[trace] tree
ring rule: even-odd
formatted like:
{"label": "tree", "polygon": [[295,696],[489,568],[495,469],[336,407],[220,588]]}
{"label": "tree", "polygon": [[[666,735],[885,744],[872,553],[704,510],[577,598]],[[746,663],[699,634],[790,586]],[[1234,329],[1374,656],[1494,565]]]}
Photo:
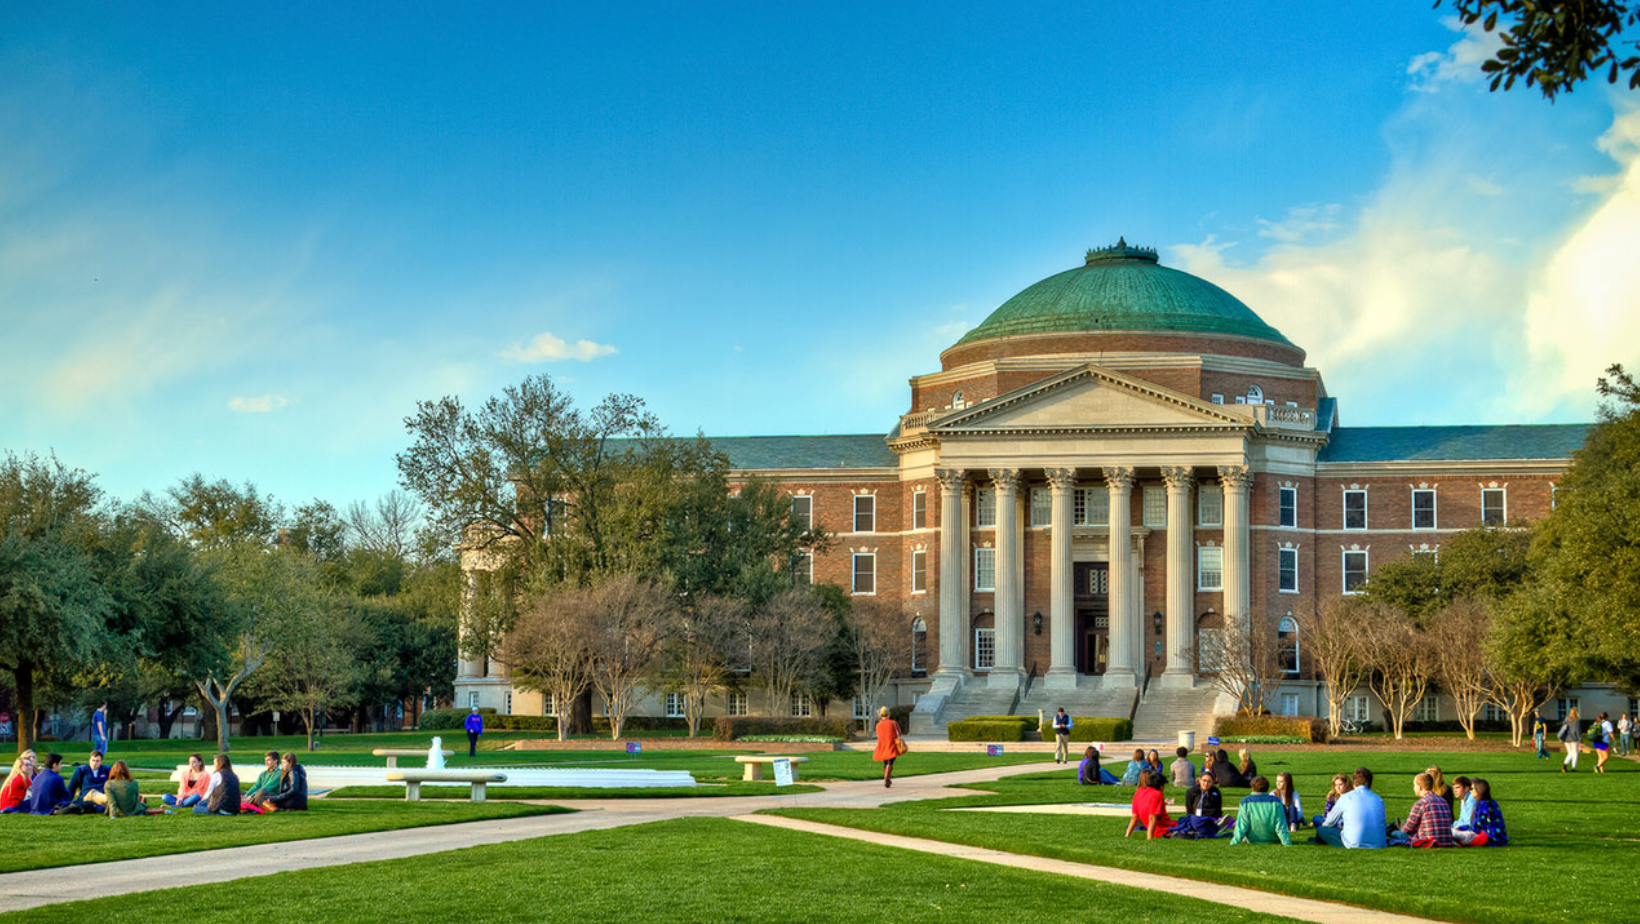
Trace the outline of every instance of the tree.
{"label": "tree", "polygon": [[1369,668],[1368,686],[1383,707],[1386,723],[1396,739],[1402,739],[1405,723],[1429,689],[1434,669],[1428,637],[1407,614],[1385,607],[1378,609],[1374,619],[1359,626],[1365,665]]}
{"label": "tree", "polygon": [[654,685],[658,674],[658,657],[677,603],[674,593],[663,585],[630,575],[614,575],[594,583],[586,592],[587,600],[598,616],[592,620],[592,634],[588,640],[593,662],[592,683],[603,698],[609,714],[613,740],[621,739],[625,722],[644,691]]}
{"label": "tree", "polygon": [[1436,613],[1430,621],[1427,629],[1434,677],[1454,700],[1460,725],[1470,740],[1475,740],[1475,717],[1484,705],[1493,698],[1494,686],[1484,643],[1491,629],[1492,616],[1487,603],[1472,597],[1459,597]]}
{"label": "tree", "polygon": [[726,690],[733,667],[747,658],[746,622],[740,601],[731,597],[709,594],[692,595],[674,614],[674,623],[663,649],[662,657],[664,682],[682,695],[685,716],[690,737],[698,735],[708,696]]}
{"label": "tree", "polygon": [[1518,748],[1530,730],[1530,718],[1533,712],[1555,695],[1556,690],[1570,681],[1575,665],[1558,641],[1571,634],[1574,622],[1564,606],[1557,605],[1547,588],[1537,582],[1500,603],[1483,644],[1491,690],[1488,699],[1507,712],[1511,723],[1511,743]]}
{"label": "tree", "polygon": [[348,508],[346,522],[349,546],[398,560],[409,560],[417,552],[416,533],[423,519],[423,507],[417,500],[402,491],[394,490],[378,498],[373,506],[357,500]]}
{"label": "tree", "polygon": [[1298,612],[1294,617],[1299,629],[1299,636],[1312,663],[1325,684],[1325,694],[1328,702],[1330,734],[1335,737],[1342,733],[1343,707],[1355,690],[1361,686],[1369,674],[1360,627],[1375,620],[1377,606],[1359,597],[1340,597],[1326,601],[1319,612]]}
{"label": "tree", "polygon": [[165,523],[201,549],[219,549],[247,543],[268,546],[274,542],[284,508],[271,496],[260,495],[254,483],[247,482],[237,488],[225,479],[210,482],[196,472],[167,491],[162,498],[145,493],[138,503],[153,517]]}
{"label": "tree", "polygon": [[266,642],[264,663],[254,681],[257,694],[273,708],[297,712],[302,719],[310,752],[315,749],[315,730],[327,708],[349,705],[357,694],[356,680],[357,660],[355,654],[364,640],[361,622],[333,588],[327,586],[317,561],[309,554],[293,550],[281,550],[268,554],[272,582],[279,591],[262,599],[258,607],[258,630]]}
{"label": "tree", "polygon": [[593,595],[587,589],[564,586],[537,598],[519,613],[514,629],[505,639],[500,656],[511,667],[513,682],[522,688],[539,692],[551,698],[558,721],[558,739],[566,741],[570,728],[570,704],[578,700],[591,687],[594,662],[588,641],[596,632],[599,615]]}
{"label": "tree", "polygon": [[871,598],[863,598],[854,602],[846,616],[846,634],[858,673],[857,693],[867,706],[868,713],[863,719],[862,729],[870,731],[872,718],[868,708],[878,701],[891,678],[898,669],[909,665],[911,637],[910,622],[897,605]]}
{"label": "tree", "polygon": [[1236,701],[1238,714],[1261,715],[1269,711],[1269,705],[1285,675],[1281,660],[1274,621],[1266,614],[1251,614],[1244,619],[1226,618],[1215,647],[1198,653],[1198,661],[1210,668],[1212,678],[1221,691]]}
{"label": "tree", "polygon": [[750,664],[768,696],[768,701],[773,709],[784,709],[791,700],[792,694],[812,681],[821,662],[821,655],[835,633],[835,622],[809,588],[796,588],[781,593],[749,611],[747,623]]}
{"label": "tree", "polygon": [[1501,19],[1505,28],[1498,33],[1502,44],[1496,53],[1481,64],[1482,72],[1491,75],[1490,90],[1511,89],[1519,79],[1529,87],[1535,85],[1551,101],[1560,93],[1570,93],[1576,86],[1605,70],[1607,82],[1615,84],[1622,74],[1628,74],[1628,89],[1640,89],[1640,54],[1622,50],[1640,48],[1640,40],[1624,33],[1640,23],[1640,4],[1627,0],[1583,0],[1573,3],[1547,3],[1536,0],[1452,0],[1460,22],[1471,27],[1479,23],[1488,34],[1496,31]]}

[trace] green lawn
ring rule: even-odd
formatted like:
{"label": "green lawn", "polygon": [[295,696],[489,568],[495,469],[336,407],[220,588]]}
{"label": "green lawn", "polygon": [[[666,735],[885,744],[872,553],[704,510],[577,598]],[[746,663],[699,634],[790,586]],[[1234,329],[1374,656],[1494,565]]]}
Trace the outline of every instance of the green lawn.
{"label": "green lawn", "polygon": [[1130,924],[1164,924],[1210,920],[1217,924],[1285,921],[1193,899],[941,857],[719,819],[683,819],[649,825],[544,838],[391,861],[282,873],[271,877],[62,904],[0,916],[0,921],[172,924],[180,919],[226,924],[262,924],[270,919],[358,924],[401,924],[406,921],[640,921],[646,924],[791,921],[819,924],[877,921],[941,924],[1026,920],[1036,924],[1083,924],[1093,918]]}
{"label": "green lawn", "polygon": [[[0,815],[0,842],[8,846],[0,855],[0,873],[207,850],[245,845],[569,811],[558,806],[534,806],[515,803],[333,803],[317,799],[308,812],[230,817],[195,816],[192,812],[112,820],[104,816],[54,816]],[[186,869],[186,861],[179,861],[179,869]]]}
{"label": "green lawn", "polygon": [[[1254,749],[1262,774],[1292,771],[1310,814],[1319,813],[1331,774],[1365,764],[1376,772],[1375,790],[1384,797],[1390,818],[1404,817],[1412,800],[1411,776],[1435,762],[1448,774],[1486,777],[1502,807],[1512,842],[1510,847],[1431,851],[1342,851],[1299,843],[1290,848],[1230,847],[1228,841],[1124,840],[1125,818],[940,811],[963,805],[1129,801],[1132,789],[1077,787],[1071,770],[1014,777],[976,787],[989,792],[936,801],[898,804],[867,810],[790,808],[771,812],[811,820],[1083,862],[1177,875],[1458,921],[1481,922],[1560,922],[1585,916],[1599,920],[1629,906],[1622,889],[1599,885],[1629,882],[1640,855],[1640,766],[1613,758],[1607,775],[1558,775],[1558,762],[1515,753],[1268,752]],[[1227,790],[1227,803],[1243,793]]]}
{"label": "green lawn", "polygon": [[[787,795],[820,791],[822,787],[798,784],[779,788],[773,781],[735,782],[691,787],[611,788],[565,787],[492,786],[487,789],[488,798],[502,800],[542,800],[710,797]],[[339,789],[329,795],[327,799],[366,799],[403,798],[405,788],[389,786],[356,786]],[[468,799],[471,787],[423,785],[421,792],[424,799]]]}

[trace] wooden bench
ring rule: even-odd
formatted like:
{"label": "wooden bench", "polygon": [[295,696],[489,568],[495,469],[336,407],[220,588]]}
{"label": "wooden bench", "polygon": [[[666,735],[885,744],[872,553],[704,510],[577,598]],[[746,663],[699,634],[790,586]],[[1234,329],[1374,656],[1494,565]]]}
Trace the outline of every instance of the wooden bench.
{"label": "wooden bench", "polygon": [[471,801],[477,803],[485,802],[487,784],[506,782],[506,774],[490,771],[404,769],[387,771],[386,778],[389,782],[404,782],[406,786],[406,801],[419,801],[422,783],[466,783],[471,785]]}
{"label": "wooden bench", "polygon": [[[372,751],[374,757],[386,757],[386,766],[391,769],[397,767],[397,760],[401,757],[425,757],[431,752],[427,749],[418,750],[412,749],[376,749]],[[443,750],[442,754],[446,758],[452,757],[455,752],[451,750]]]}
{"label": "wooden bench", "polygon": [[798,774],[798,764],[809,762],[809,757],[797,756],[738,755],[733,759],[744,766],[743,781],[759,781],[763,780],[762,769],[763,765],[771,765],[777,760],[790,760],[792,767],[792,778],[796,781]]}

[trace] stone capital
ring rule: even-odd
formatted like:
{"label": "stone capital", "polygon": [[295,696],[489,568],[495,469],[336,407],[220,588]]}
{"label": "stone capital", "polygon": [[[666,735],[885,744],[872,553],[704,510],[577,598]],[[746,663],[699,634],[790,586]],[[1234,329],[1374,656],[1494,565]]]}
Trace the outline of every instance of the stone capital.
{"label": "stone capital", "polygon": [[1130,467],[1105,467],[1102,472],[1108,488],[1113,491],[1130,491],[1135,481],[1134,469]]}
{"label": "stone capital", "polygon": [[1220,481],[1226,491],[1245,492],[1251,488],[1253,480],[1253,474],[1248,466],[1219,466],[1217,470]]}
{"label": "stone capital", "polygon": [[1194,483],[1194,469],[1185,465],[1176,467],[1162,467],[1161,472],[1166,487],[1171,490],[1182,489],[1188,490]]}
{"label": "stone capital", "polygon": [[1017,492],[1022,482],[1022,473],[1020,469],[1014,468],[995,468],[988,471],[989,476],[994,486],[999,493],[1010,493]]}
{"label": "stone capital", "polygon": [[1077,481],[1077,473],[1075,468],[1050,468],[1045,470],[1046,479],[1053,490],[1069,490],[1075,488]]}
{"label": "stone capital", "polygon": [[967,476],[966,471],[961,469],[935,469],[934,476],[943,492],[955,494],[962,492],[966,486]]}

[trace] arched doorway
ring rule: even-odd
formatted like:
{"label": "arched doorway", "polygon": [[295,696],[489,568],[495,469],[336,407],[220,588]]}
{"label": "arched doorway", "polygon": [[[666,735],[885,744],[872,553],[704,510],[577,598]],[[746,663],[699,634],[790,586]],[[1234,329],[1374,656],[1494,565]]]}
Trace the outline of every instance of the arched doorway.
{"label": "arched doorway", "polygon": [[1109,596],[1109,562],[1076,562],[1074,568],[1073,600],[1076,616],[1076,670],[1086,674],[1105,674],[1109,658],[1110,617]]}
{"label": "arched doorway", "polygon": [[972,622],[973,637],[971,666],[976,671],[987,672],[995,667],[996,641],[995,618],[993,614],[987,611],[974,616]]}
{"label": "arched doorway", "polygon": [[1210,609],[1196,619],[1195,642],[1196,666],[1198,673],[1211,674],[1218,673],[1222,666],[1225,646],[1222,615]]}

